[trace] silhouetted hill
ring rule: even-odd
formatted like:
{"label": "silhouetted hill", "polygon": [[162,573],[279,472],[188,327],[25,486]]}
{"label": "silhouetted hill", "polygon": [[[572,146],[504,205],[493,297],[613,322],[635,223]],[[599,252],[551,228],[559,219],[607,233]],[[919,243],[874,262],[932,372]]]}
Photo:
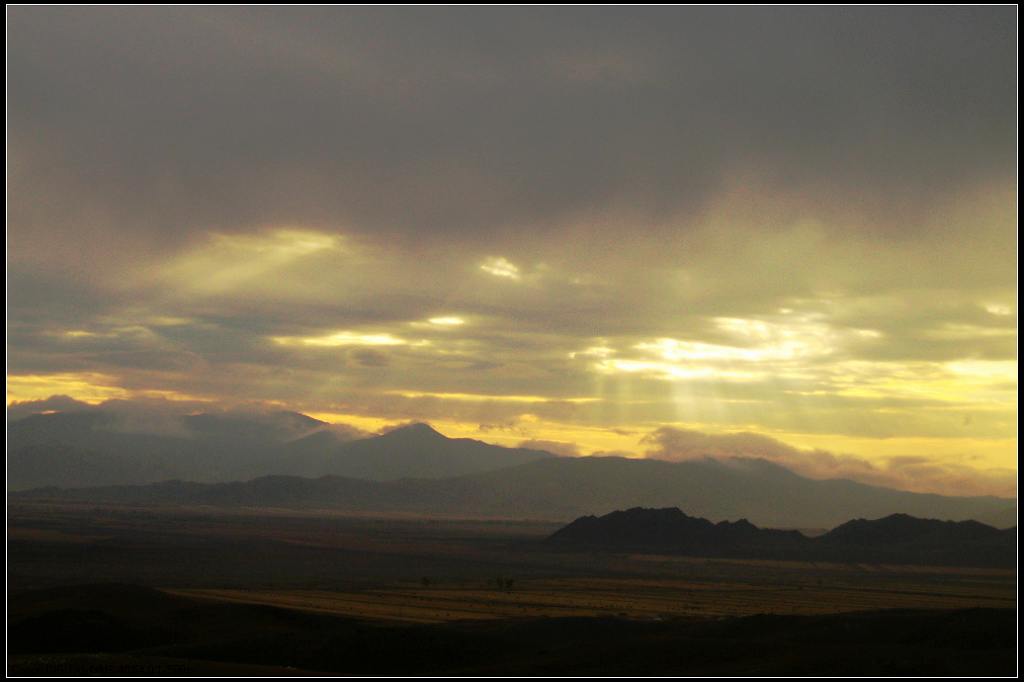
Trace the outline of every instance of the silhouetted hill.
{"label": "silhouetted hill", "polygon": [[882,562],[909,561],[925,563],[1014,566],[1016,562],[1017,536],[1016,528],[1000,529],[972,520],[958,522],[916,518],[905,514],[893,514],[877,520],[856,519],[843,524],[816,539],[819,555],[823,558],[841,557],[848,554],[857,554],[867,561]]}
{"label": "silhouetted hill", "polygon": [[601,517],[587,516],[577,519],[552,535],[547,541],[557,545],[587,548],[613,548],[625,550],[653,550],[707,555],[740,554],[774,555],[785,551],[802,549],[808,541],[800,532],[788,530],[760,529],[745,519],[734,522],[722,521],[716,524],[703,518],[690,517],[677,508],[651,509],[637,507],[624,511],[616,511]]}
{"label": "silhouetted hill", "polygon": [[998,538],[1013,532],[1014,528],[1005,531],[971,520],[958,522],[916,518],[906,514],[897,513],[877,520],[855,519],[842,524],[821,537],[823,541],[839,544],[856,545],[879,545],[902,544],[910,542],[961,542],[973,540]]}
{"label": "silhouetted hill", "polygon": [[705,519],[690,517],[677,508],[659,509],[634,508],[605,515],[581,517],[553,534],[547,541],[550,545],[568,548],[617,551],[649,551],[692,555],[853,562],[959,565],[1013,567],[1016,562],[1016,529],[1001,530],[973,521],[956,522],[917,518],[904,514],[895,514],[873,521],[861,519],[850,521],[817,538],[808,538],[797,532],[757,528],[744,519],[733,523],[726,521],[715,524]]}

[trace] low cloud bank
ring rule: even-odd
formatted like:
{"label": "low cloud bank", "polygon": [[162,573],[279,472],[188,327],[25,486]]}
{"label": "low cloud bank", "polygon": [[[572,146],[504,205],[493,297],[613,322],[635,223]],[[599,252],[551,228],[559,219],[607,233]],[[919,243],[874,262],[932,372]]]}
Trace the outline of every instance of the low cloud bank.
{"label": "low cloud bank", "polygon": [[1016,471],[1009,469],[982,470],[947,462],[941,462],[916,455],[882,457],[873,462],[856,455],[837,453],[819,449],[809,450],[801,449],[765,435],[748,432],[713,434],[693,430],[670,427],[661,427],[644,436],[640,442],[647,447],[644,456],[648,458],[675,461],[711,458],[719,459],[756,458],[776,463],[806,477],[818,479],[845,478],[869,484],[921,492],[933,492],[942,494],[981,495],[994,493],[1007,497],[1016,497]]}
{"label": "low cloud bank", "polygon": [[55,395],[39,400],[14,402],[7,406],[7,421],[14,421],[35,415],[56,412],[88,412],[102,415],[103,419],[95,428],[130,433],[150,434],[186,438],[201,436],[212,437],[251,437],[255,435],[281,441],[288,441],[322,431],[329,431],[341,441],[367,437],[372,434],[350,425],[326,423],[299,413],[259,404],[243,404],[228,406],[216,406],[206,402],[140,398],[129,400],[108,400],[95,405],[64,395]]}

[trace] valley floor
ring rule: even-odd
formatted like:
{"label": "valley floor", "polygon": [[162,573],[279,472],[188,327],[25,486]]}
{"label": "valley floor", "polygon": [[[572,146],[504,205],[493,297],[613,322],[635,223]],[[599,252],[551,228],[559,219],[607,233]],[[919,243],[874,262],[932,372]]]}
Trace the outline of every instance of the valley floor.
{"label": "valley floor", "polygon": [[891,582],[881,588],[837,580],[833,586],[758,583],[752,576],[748,582],[724,582],[614,578],[524,579],[507,591],[493,583],[469,581],[425,587],[410,584],[355,591],[229,589],[172,589],[170,593],[199,599],[230,603],[255,604],[391,622],[432,623],[463,620],[552,617],[618,617],[654,621],[678,617],[723,617],[762,614],[794,614],[807,615],[892,608],[913,609],[1014,608],[1015,599],[997,586],[983,583],[950,585],[937,592],[935,584],[908,579],[904,583]]}
{"label": "valley floor", "polygon": [[[8,505],[9,674],[99,671],[151,674],[283,674],[306,671],[427,674],[458,672],[596,674],[763,674],[804,671],[831,674],[1012,674],[1016,664],[1016,572],[1011,570],[708,559],[688,557],[555,551],[542,541],[561,524],[504,520],[385,518],[277,511],[24,505]],[[908,640],[908,627],[917,628],[918,639]]]}

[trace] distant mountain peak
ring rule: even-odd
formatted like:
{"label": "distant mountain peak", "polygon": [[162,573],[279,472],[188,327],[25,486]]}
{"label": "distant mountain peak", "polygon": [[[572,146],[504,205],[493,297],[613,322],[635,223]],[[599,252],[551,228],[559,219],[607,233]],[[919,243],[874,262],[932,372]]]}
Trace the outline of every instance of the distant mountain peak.
{"label": "distant mountain peak", "polygon": [[403,425],[386,432],[380,437],[414,437],[418,439],[426,438],[447,439],[447,437],[442,434],[425,422],[415,422]]}
{"label": "distant mountain peak", "polygon": [[683,512],[680,508],[676,507],[650,508],[638,506],[622,511],[614,511],[613,514],[638,518],[654,518],[658,517],[667,518],[691,518]]}

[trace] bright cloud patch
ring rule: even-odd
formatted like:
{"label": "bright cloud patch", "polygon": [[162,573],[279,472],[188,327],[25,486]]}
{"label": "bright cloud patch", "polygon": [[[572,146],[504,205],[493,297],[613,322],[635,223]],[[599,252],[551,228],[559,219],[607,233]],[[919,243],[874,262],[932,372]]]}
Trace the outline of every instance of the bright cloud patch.
{"label": "bright cloud patch", "polygon": [[874,330],[856,329],[841,330],[828,325],[815,315],[791,316],[789,310],[781,320],[714,317],[711,330],[705,336],[721,338],[717,342],[664,337],[634,344],[613,359],[614,350],[606,346],[591,347],[571,354],[574,358],[579,356],[600,358],[593,367],[603,373],[621,372],[646,374],[665,379],[719,379],[731,381],[753,380],[765,377],[770,368],[792,368],[797,365],[804,366],[835,354],[851,342],[880,338],[880,334]]}
{"label": "bright cloud patch", "polygon": [[1000,316],[1009,316],[1013,314],[1013,310],[1011,306],[999,303],[989,303],[984,305],[986,311],[993,315]]}
{"label": "bright cloud patch", "polygon": [[480,269],[496,277],[504,278],[514,280],[519,280],[521,276],[519,268],[504,257],[493,257],[487,259],[484,263],[480,265]]}
{"label": "bright cloud patch", "polygon": [[359,333],[347,331],[342,331],[321,336],[305,337],[276,337],[272,340],[281,345],[292,346],[325,347],[356,346],[397,346],[406,345],[411,342],[388,333]]}
{"label": "bright cloud patch", "polygon": [[435,326],[444,327],[452,327],[464,325],[465,321],[463,318],[455,316],[441,316],[439,317],[435,317],[428,319],[428,323]]}
{"label": "bright cloud patch", "polygon": [[278,229],[252,234],[234,235],[214,234],[204,244],[178,257],[163,268],[158,277],[166,283],[186,289],[209,294],[221,293],[258,286],[275,285],[279,288],[285,288],[287,283],[282,280],[282,275],[295,265],[311,257],[326,254],[340,254],[343,250],[342,239],[337,235],[297,229]]}

